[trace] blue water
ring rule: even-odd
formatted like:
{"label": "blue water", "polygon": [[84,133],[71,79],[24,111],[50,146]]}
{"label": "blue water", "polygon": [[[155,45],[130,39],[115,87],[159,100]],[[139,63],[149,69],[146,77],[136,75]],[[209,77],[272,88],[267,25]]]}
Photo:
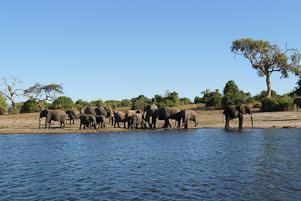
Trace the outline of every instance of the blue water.
{"label": "blue water", "polygon": [[134,132],[103,134],[29,135],[0,135],[0,200],[163,200],[301,200],[301,129],[260,129],[226,132],[222,129],[200,129],[196,130],[179,131],[175,130],[156,132]]}

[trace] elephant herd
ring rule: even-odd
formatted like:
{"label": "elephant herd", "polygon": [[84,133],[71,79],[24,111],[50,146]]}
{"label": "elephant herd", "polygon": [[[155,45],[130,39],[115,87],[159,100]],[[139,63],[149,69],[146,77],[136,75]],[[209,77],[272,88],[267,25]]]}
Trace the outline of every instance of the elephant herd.
{"label": "elephant herd", "polygon": [[80,123],[79,129],[93,128],[98,129],[106,127],[106,119],[108,118],[111,125],[115,127],[120,127],[120,123],[123,123],[123,128],[157,128],[157,120],[162,120],[164,123],[163,127],[166,128],[171,127],[170,120],[175,120],[178,128],[184,127],[188,129],[189,121],[193,121],[195,126],[197,126],[197,113],[193,110],[181,110],[176,107],[166,107],[160,108],[155,104],[151,104],[146,106],[143,110],[127,110],[126,112],[113,110],[110,106],[104,106],[98,107],[90,106],[81,111],[69,110],[65,111],[61,110],[54,110],[46,109],[40,112],[39,125],[39,129],[41,124],[41,118],[45,118],[45,128],[50,127],[52,121],[56,121],[60,122],[60,127],[65,128],[66,123],[69,119],[69,124],[74,124],[77,119]]}
{"label": "elephant herd", "polygon": [[[62,111],[64,110],[54,110],[46,109],[40,112],[39,125],[39,129],[41,124],[41,118],[45,118],[45,128],[50,127],[52,121],[56,121],[60,122],[60,127],[65,128],[66,123],[69,119],[69,124],[74,124],[77,119],[80,123],[79,129],[86,129],[91,128],[98,129],[106,127],[106,120],[108,117],[110,125],[120,127],[120,123],[123,123],[123,128],[157,128],[157,120],[163,121],[163,128],[172,127],[170,121],[174,119],[178,129],[182,127],[188,128],[190,120],[197,126],[197,115],[196,111],[187,109],[182,110],[176,107],[163,107],[159,108],[156,104],[151,104],[144,107],[143,110],[136,110],[118,111],[114,110],[109,106],[103,106],[99,107],[91,106],[87,107],[83,110],[78,111],[72,110]],[[239,105],[235,106],[229,106],[225,108],[223,114],[226,120],[225,129],[229,129],[229,123],[232,119],[239,118],[239,128],[241,129],[243,125],[243,120],[244,114],[250,114],[251,116],[252,127],[253,127],[252,108],[246,105]]]}

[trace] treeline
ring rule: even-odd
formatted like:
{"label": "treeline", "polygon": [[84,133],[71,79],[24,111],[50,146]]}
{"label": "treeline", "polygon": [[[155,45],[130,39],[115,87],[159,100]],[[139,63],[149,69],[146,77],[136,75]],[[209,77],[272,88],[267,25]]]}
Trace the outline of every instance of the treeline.
{"label": "treeline", "polygon": [[[280,74],[282,78],[288,78],[290,73],[301,77],[301,55],[298,49],[285,47],[284,51],[277,45],[265,40],[254,40],[250,38],[242,38],[232,42],[231,52],[237,55],[242,55],[251,63],[251,67],[256,71],[258,76],[266,78],[266,90],[253,97],[249,92],[242,91],[233,80],[227,82],[222,93],[218,90],[212,91],[208,89],[204,90],[200,96],[195,97],[193,103],[201,103],[205,105],[205,109],[221,109],[228,105],[249,104],[261,109],[261,111],[280,111],[293,109],[294,96],[301,96],[301,79],[299,80],[295,89],[291,92],[284,95],[278,95],[272,88],[271,76],[276,72]],[[79,109],[88,106],[94,106],[109,105],[113,108],[128,107],[134,109],[143,109],[144,106],[150,103],[156,103],[159,107],[168,106],[178,106],[182,104],[188,104],[192,101],[188,98],[180,98],[177,92],[167,92],[164,96],[160,95],[155,95],[152,99],[142,95],[131,99],[117,100],[106,100],[108,101],[98,100],[92,101],[78,100],[74,102],[70,97],[62,96],[56,96],[63,93],[62,85],[58,84],[50,84],[46,85],[36,84],[25,90],[18,88],[19,78],[13,77],[8,79],[4,78],[1,81],[1,86],[5,86],[0,91],[0,114],[6,112],[13,113],[36,112],[41,110],[41,108],[66,109],[74,108]],[[25,97],[28,100],[20,104],[16,102],[16,98],[21,96]]]}
{"label": "treeline", "polygon": [[[251,96],[250,92],[245,92],[239,88],[235,81],[231,80],[226,83],[221,93],[218,89],[212,91],[208,89],[201,92],[201,96],[196,96],[193,101],[186,97],[179,97],[178,93],[174,91],[168,91],[163,95],[156,95],[150,99],[144,95],[140,95],[131,99],[115,100],[106,100],[106,101],[99,99],[91,101],[88,101],[81,99],[75,101],[67,96],[60,96],[56,97],[56,95],[62,93],[62,86],[53,84],[49,85],[41,85],[30,88],[23,91],[23,96],[28,97],[28,101],[14,103],[14,108],[12,108],[12,104],[8,104],[6,99],[2,93],[0,93],[0,112],[3,113],[10,111],[10,113],[26,113],[39,112],[42,108],[57,109],[61,109],[65,110],[72,109],[80,110],[88,106],[99,106],[110,105],[113,109],[120,108],[129,108],[137,110],[143,109],[147,105],[151,103],[155,103],[160,107],[170,106],[168,107],[192,104],[201,104],[205,110],[216,109],[222,109],[229,105],[248,104],[265,112],[270,111],[281,111],[290,110],[294,107],[293,103],[294,97],[301,96],[301,77],[295,89],[291,92],[284,95],[280,95],[273,91],[272,90],[271,97],[267,97],[267,92],[263,91],[255,96]],[[43,93],[42,92],[41,88],[45,89]],[[35,91],[39,91],[38,95]],[[51,101],[50,97],[54,99]]]}

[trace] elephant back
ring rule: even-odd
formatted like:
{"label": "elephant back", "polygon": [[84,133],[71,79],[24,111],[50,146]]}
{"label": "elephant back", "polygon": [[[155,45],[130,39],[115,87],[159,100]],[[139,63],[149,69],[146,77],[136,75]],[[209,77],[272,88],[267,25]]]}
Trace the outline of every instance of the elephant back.
{"label": "elephant back", "polygon": [[86,107],[84,111],[84,114],[90,114],[96,116],[96,110],[95,112],[96,108],[97,107],[90,106],[88,107]]}
{"label": "elephant back", "polygon": [[105,108],[103,107],[98,107],[94,109],[96,110],[95,111],[96,115],[100,115],[98,116],[103,115],[106,117],[107,117],[107,112]]}

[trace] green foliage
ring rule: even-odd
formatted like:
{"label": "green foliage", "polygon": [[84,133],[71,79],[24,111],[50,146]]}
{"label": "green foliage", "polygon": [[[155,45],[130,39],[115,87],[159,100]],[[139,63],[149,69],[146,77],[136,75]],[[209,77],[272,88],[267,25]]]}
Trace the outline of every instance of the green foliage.
{"label": "green foliage", "polygon": [[5,111],[7,111],[8,107],[6,100],[2,93],[0,93],[0,108],[1,108]]}
{"label": "green foliage", "polygon": [[191,100],[189,98],[185,97],[181,98],[180,97],[179,101],[181,105],[190,104],[191,104]]}
{"label": "green foliage", "polygon": [[[156,95],[155,94],[153,103],[154,102],[160,107],[164,107],[169,106],[167,107],[179,106],[180,100],[177,92],[173,91],[174,92],[166,91],[165,95],[164,96],[158,95]],[[181,100],[188,102],[188,100],[189,99],[185,98]],[[191,102],[190,99],[189,102]]]}
{"label": "green foliage", "polygon": [[66,96],[61,96],[59,97],[53,101],[52,106],[53,109],[62,109],[66,110],[71,109],[74,107],[74,104],[71,98]]}
{"label": "green foliage", "polygon": [[287,78],[290,72],[300,76],[300,60],[301,56],[299,52],[295,49],[287,49],[283,51],[276,45],[272,44],[268,41],[262,40],[254,40],[250,38],[244,38],[237,40],[233,41],[231,49],[232,52],[239,55],[242,55],[250,61],[252,66],[257,72],[258,76],[262,77],[266,76],[267,92],[268,92],[266,97],[271,97],[271,81],[270,77],[273,72],[279,72],[283,78]]}
{"label": "green foliage", "polygon": [[120,107],[120,101],[116,100],[107,100],[106,102],[105,100],[105,105],[109,105],[110,106],[114,109],[117,109],[115,108]]}
{"label": "green foliage", "polygon": [[78,109],[82,109],[88,106],[92,106],[91,105],[88,101],[85,101],[81,99],[77,100],[75,103],[75,107]]}
{"label": "green foliage", "polygon": [[196,104],[203,103],[202,101],[204,100],[200,97],[198,96],[197,95],[194,99],[194,103]]}
{"label": "green foliage", "polygon": [[222,106],[225,107],[229,105],[236,105],[246,103],[247,101],[250,97],[251,96],[250,93],[244,93],[241,89],[240,91],[238,87],[236,84],[233,80],[231,80],[226,83],[226,84],[223,92],[224,96],[222,99]]}
{"label": "green foliage", "polygon": [[281,111],[285,111],[289,110],[293,108],[293,98],[286,95],[284,96],[275,97],[267,98],[263,99],[262,102],[261,111],[266,112]]}
{"label": "green foliage", "polygon": [[33,100],[27,100],[27,101],[23,103],[20,109],[20,113],[29,113],[40,112],[40,109],[37,103],[38,102],[36,102]]}
{"label": "green foliage", "polygon": [[103,106],[104,104],[103,100],[99,99],[97,100],[92,101],[91,100],[90,105],[100,107],[98,106]]}
{"label": "green foliage", "polygon": [[[259,94],[253,97],[256,101],[261,101],[267,97],[267,91],[261,91]],[[271,97],[276,98],[280,96],[275,92],[277,91],[271,90]]]}
{"label": "green foliage", "polygon": [[120,106],[123,107],[132,107],[132,101],[128,99],[124,99],[120,101]]}
{"label": "green foliage", "polygon": [[29,88],[25,90],[24,91],[24,96],[28,97],[31,100],[33,100],[37,102],[46,101],[51,101],[55,99],[57,94],[62,94],[63,92],[63,88],[61,84],[54,84],[56,83],[46,85],[42,85],[38,83]]}
{"label": "green foliage", "polygon": [[132,103],[132,109],[139,110],[143,110],[145,106],[151,103],[151,100],[143,95],[139,95],[138,97],[134,98],[131,99]]}
{"label": "green foliage", "polygon": [[201,100],[202,103],[205,103],[206,106],[209,107],[221,108],[222,99],[223,97],[221,93],[220,93],[218,89],[217,89],[214,91],[213,92],[208,89],[207,89],[203,91],[202,92],[203,96]]}

